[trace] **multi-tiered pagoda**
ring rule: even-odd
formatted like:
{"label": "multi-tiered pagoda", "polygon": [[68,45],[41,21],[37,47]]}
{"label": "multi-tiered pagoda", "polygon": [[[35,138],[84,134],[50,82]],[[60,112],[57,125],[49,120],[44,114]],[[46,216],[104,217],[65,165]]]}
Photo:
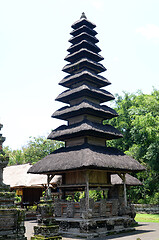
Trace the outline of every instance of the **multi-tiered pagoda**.
{"label": "multi-tiered pagoda", "polygon": [[[130,208],[127,203],[126,197],[125,174],[129,172],[140,171],[144,169],[137,161],[114,148],[106,147],[106,140],[122,138],[122,134],[112,126],[108,124],[103,125],[103,120],[110,119],[119,116],[114,109],[102,104],[114,99],[114,95],[102,88],[111,84],[101,73],[107,70],[100,62],[103,58],[99,53],[101,50],[96,44],[99,40],[95,37],[97,33],[94,29],[96,25],[89,21],[83,13],[80,19],[72,25],[73,30],[71,33],[72,37],[69,41],[71,45],[68,50],[68,54],[65,59],[69,63],[62,69],[68,75],[58,83],[68,89],[62,93],[55,99],[67,105],[53,113],[52,117],[59,119],[66,120],[67,124],[59,127],[51,132],[48,138],[65,142],[65,147],[58,149],[34,165],[28,172],[33,173],[47,174],[49,181],[54,174],[62,174],[62,184],[60,187],[61,196],[60,200],[55,201],[55,208],[56,220],[60,223],[61,233],[84,236],[95,236],[125,229],[129,230],[134,217]],[[124,187],[113,192],[111,182],[111,174],[118,174],[122,179]],[[89,189],[97,189],[103,191],[103,199],[96,202],[89,197]],[[75,192],[81,192],[85,191],[85,196],[79,202],[75,202],[73,196]]]}

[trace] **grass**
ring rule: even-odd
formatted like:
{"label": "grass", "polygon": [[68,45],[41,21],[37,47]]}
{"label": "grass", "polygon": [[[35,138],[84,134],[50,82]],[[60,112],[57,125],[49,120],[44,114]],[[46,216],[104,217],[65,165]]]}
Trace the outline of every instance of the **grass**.
{"label": "grass", "polygon": [[135,220],[138,222],[152,222],[159,223],[159,214],[136,214]]}

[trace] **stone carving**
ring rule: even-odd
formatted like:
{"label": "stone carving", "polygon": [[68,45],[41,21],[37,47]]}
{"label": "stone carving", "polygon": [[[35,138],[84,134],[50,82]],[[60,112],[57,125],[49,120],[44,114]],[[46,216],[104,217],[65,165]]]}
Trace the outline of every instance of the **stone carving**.
{"label": "stone carving", "polygon": [[54,213],[56,217],[60,217],[62,215],[61,208],[61,201],[57,199],[55,199],[54,202],[54,207],[55,205],[54,212]]}
{"label": "stone carving", "polygon": [[105,217],[106,215],[106,199],[102,199],[100,202],[100,215],[101,217]]}
{"label": "stone carving", "polygon": [[68,202],[67,207],[67,217],[69,218],[73,218],[74,216],[74,203],[72,202]]}

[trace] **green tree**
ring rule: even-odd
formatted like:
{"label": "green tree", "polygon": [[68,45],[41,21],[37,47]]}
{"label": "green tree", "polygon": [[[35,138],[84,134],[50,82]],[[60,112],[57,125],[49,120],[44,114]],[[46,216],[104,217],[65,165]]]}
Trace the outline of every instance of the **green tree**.
{"label": "green tree", "polygon": [[118,148],[127,154],[132,156],[142,164],[145,164],[147,167],[147,171],[137,175],[144,183],[144,187],[136,189],[136,194],[139,198],[143,198],[144,196],[151,197],[155,196],[155,193],[159,191],[159,91],[155,89],[150,95],[144,94],[140,91],[136,94],[132,94],[124,93],[124,96],[116,96],[115,109],[118,113],[119,117],[110,120],[109,123],[121,131],[123,135],[123,139],[108,141],[106,146],[110,146]]}
{"label": "green tree", "polygon": [[51,153],[57,149],[64,146],[64,143],[62,142],[51,140],[49,140],[44,137],[40,137],[36,138],[37,137],[31,137],[28,143],[25,147],[22,148],[25,160],[25,162],[28,162],[33,164],[37,162],[38,161]]}
{"label": "green tree", "polygon": [[5,148],[3,149],[6,155],[9,156],[9,161],[8,165],[14,165],[21,164],[25,163],[24,154],[23,155],[23,150],[14,150],[10,149],[7,145],[7,147],[3,147]]}
{"label": "green tree", "polygon": [[9,156],[9,164],[7,165],[14,165],[28,163],[34,164],[35,163],[44,157],[48,155],[57,149],[64,146],[64,143],[62,142],[51,140],[49,140],[44,137],[30,137],[29,141],[28,142],[25,146],[23,146],[21,150],[12,150],[8,147],[5,147],[4,150],[5,154]]}

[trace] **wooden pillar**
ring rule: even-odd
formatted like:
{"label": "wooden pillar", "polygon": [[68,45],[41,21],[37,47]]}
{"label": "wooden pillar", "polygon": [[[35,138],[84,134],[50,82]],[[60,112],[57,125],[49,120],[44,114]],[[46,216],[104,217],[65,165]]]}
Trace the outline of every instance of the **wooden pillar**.
{"label": "wooden pillar", "polygon": [[126,179],[125,175],[127,174],[124,173],[122,174],[118,174],[122,180],[124,189],[124,202],[125,208],[127,205],[127,200],[126,187]]}
{"label": "wooden pillar", "polygon": [[85,191],[86,199],[86,212],[89,208],[89,171],[87,171],[86,174],[86,187]]}
{"label": "wooden pillar", "polygon": [[125,206],[127,206],[127,200],[126,187],[126,181],[125,174],[123,174],[123,178],[124,192],[124,198]]}
{"label": "wooden pillar", "polygon": [[49,197],[51,197],[51,191],[49,186],[51,181],[54,176],[54,175],[47,174],[47,184],[46,195]]}

